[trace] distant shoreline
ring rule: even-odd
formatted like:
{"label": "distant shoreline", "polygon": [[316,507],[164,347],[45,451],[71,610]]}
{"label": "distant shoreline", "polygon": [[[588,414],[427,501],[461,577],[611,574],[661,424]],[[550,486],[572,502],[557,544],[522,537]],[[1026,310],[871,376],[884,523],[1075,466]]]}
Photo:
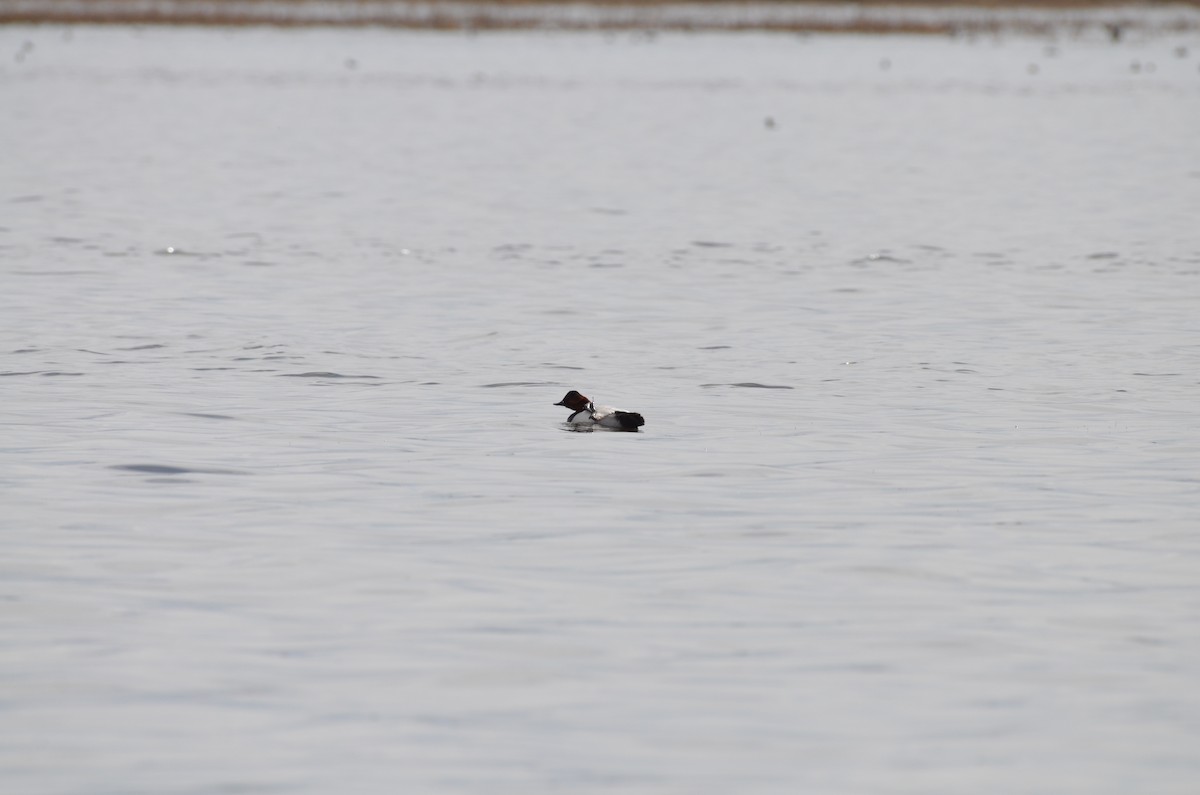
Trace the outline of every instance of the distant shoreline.
{"label": "distant shoreline", "polygon": [[966,0],[951,2],[899,0],[895,2],[811,2],[807,0],[766,0],[754,3],[719,0],[664,1],[596,0],[589,2],[556,2],[552,0],[492,0],[488,2],[385,0],[0,0],[0,24],[103,24],[208,26],[361,27],[472,31],[503,30],[686,31],[745,31],[819,33],[968,35],[998,33],[1085,35],[1095,33],[1117,39],[1127,32],[1162,33],[1200,31],[1200,0],[1179,2],[1112,3],[1071,0],[1026,0],[1017,4]]}

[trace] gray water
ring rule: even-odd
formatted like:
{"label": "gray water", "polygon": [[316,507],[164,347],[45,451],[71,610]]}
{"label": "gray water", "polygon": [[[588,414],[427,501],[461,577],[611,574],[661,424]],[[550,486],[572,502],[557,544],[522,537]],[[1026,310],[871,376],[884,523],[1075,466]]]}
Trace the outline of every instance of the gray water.
{"label": "gray water", "polygon": [[[1200,776],[1200,223],[1200,42],[1166,36],[1127,41],[750,36],[450,35],[361,31],[271,31],[0,28],[0,506],[0,785],[9,793],[1195,793]],[[556,401],[571,387],[646,416],[642,433],[567,433]]]}

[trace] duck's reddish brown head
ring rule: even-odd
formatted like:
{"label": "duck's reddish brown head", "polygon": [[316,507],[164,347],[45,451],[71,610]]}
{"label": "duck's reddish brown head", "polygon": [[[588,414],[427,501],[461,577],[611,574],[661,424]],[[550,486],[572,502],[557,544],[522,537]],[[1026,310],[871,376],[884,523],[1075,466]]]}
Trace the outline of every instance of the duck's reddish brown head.
{"label": "duck's reddish brown head", "polygon": [[567,393],[562,400],[552,405],[564,406],[575,411],[584,409],[589,405],[590,401],[588,398],[577,391],[573,390]]}

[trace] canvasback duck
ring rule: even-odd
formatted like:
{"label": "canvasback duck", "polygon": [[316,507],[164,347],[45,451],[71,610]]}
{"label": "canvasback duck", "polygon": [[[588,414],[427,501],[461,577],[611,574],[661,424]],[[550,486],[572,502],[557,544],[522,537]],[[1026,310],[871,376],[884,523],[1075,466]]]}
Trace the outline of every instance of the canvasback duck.
{"label": "canvasback duck", "polygon": [[606,406],[597,406],[587,397],[573,389],[565,395],[562,400],[554,404],[568,408],[572,412],[566,422],[573,425],[595,425],[621,431],[637,432],[638,428],[644,425],[644,419],[640,413],[625,411]]}

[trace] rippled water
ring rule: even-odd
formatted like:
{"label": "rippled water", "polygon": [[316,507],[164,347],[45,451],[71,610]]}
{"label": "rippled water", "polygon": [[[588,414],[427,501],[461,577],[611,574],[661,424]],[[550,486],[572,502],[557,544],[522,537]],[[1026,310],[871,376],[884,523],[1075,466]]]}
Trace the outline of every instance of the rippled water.
{"label": "rippled water", "polygon": [[[27,793],[456,792],[1191,793],[1200,774],[1200,430],[1200,157],[1200,43],[1163,37],[1135,41],[540,35],[0,28],[0,387],[5,398],[0,470],[0,773],[7,791]],[[568,388],[646,415],[640,434],[565,432],[556,402]]]}

